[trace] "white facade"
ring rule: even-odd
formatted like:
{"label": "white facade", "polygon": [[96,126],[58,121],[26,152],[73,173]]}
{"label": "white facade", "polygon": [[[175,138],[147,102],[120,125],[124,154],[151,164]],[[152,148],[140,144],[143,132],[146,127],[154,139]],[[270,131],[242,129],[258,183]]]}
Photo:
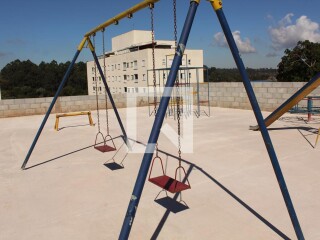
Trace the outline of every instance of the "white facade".
{"label": "white facade", "polygon": [[[130,93],[134,92],[147,93],[148,82],[153,85],[153,75],[152,71],[153,65],[152,56],[151,33],[150,31],[133,30],[124,34],[117,36],[112,39],[112,51],[105,54],[106,80],[110,89],[111,93],[122,93],[126,92]],[[166,41],[156,40],[155,59],[155,69],[170,68],[174,55],[174,41]],[[104,88],[102,80],[97,69],[96,76],[97,82],[95,82],[95,66],[94,61],[91,61],[87,63],[88,95],[96,95],[96,83],[98,94],[104,94]],[[203,50],[194,50],[186,49],[184,55],[181,68],[203,67]],[[195,69],[191,70],[179,72],[181,80],[188,78],[191,83],[197,82],[197,74],[198,76],[199,82],[203,82],[203,74],[201,69],[198,75]],[[156,72],[156,82],[162,86],[166,79],[169,70],[160,70]],[[103,70],[104,62],[103,55],[98,59]]]}

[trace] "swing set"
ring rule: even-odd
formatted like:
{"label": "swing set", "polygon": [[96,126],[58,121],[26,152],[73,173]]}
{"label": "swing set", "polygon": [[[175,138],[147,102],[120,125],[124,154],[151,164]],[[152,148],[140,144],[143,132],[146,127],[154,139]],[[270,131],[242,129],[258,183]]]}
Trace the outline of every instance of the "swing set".
{"label": "swing set", "polygon": [[[181,108],[180,107],[181,99],[179,91],[179,79],[177,76],[182,60],[192,26],[200,0],[191,0],[179,41],[177,41],[176,16],[176,0],[173,0],[175,24],[174,28],[176,45],[174,57],[159,106],[157,106],[157,97],[155,92],[154,99],[155,117],[146,148],[125,216],[119,237],[119,239],[128,239],[134,220],[145,182],[150,168],[149,181],[160,187],[164,190],[173,193],[177,193],[191,188],[188,179],[182,181],[177,179],[178,172],[186,173],[181,164],[180,123]],[[303,233],[293,206],[289,192],[278,160],[257,100],[243,62],[224,13],[221,0],[208,0],[217,16],[240,74],[254,113],[272,165],[290,217],[297,237],[300,240],[304,239]],[[161,0],[145,0],[140,3],[108,20],[84,35],[84,37],[78,47],[74,57],[65,74],[42,122],[23,163],[21,168],[26,170],[26,165],[38,140],[40,135],[56,101],[63,88],[80,53],[85,46],[89,48],[93,56],[95,63],[95,76],[99,72],[105,88],[105,92],[110,101],[122,132],[124,141],[129,148],[131,148],[129,141],[113,99],[105,77],[106,71],[102,69],[95,51],[95,42],[94,37],[98,31],[104,34],[105,28],[115,24],[117,25],[121,19],[128,18],[132,18],[134,13],[142,9],[149,7],[151,11],[153,59],[153,76],[155,80],[154,49],[155,45],[154,41],[153,20],[154,15],[153,11],[155,3]],[[179,165],[175,171],[175,178],[171,177],[165,174],[162,160],[158,154],[158,140],[160,132],[170,101],[171,95],[176,84],[176,98],[178,126],[179,160]],[[99,117],[98,118],[98,132],[96,137],[95,148],[101,152],[116,151],[112,138],[109,134],[109,128],[107,127],[107,135],[105,136],[101,133]],[[160,161],[163,173],[156,177],[152,176],[152,172],[155,161]],[[113,147],[106,144],[107,137],[111,139]],[[99,144],[97,139],[100,135],[103,139],[103,145]],[[97,103],[97,111],[99,115],[99,104]],[[155,151],[156,156],[152,159]],[[107,125],[108,127],[108,114],[107,116]]]}

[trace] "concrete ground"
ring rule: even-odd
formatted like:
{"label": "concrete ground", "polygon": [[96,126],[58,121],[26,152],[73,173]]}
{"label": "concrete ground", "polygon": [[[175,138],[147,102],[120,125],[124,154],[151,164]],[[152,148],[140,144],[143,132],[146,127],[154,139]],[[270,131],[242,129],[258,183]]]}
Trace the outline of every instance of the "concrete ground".
{"label": "concrete ground", "polygon": [[[44,116],[34,116],[0,119],[0,240],[58,240],[67,239],[88,240],[117,239],[119,234],[142,158],[143,153],[129,153],[126,157],[126,151],[120,136],[121,132],[112,112],[110,119],[110,130],[115,139],[119,152],[100,153],[92,147],[98,127],[90,127],[86,116],[61,118],[59,132],[53,131],[55,115],[51,115],[32,154],[25,171],[19,170]],[[189,174],[191,189],[183,192],[183,199],[190,208],[176,213],[171,211],[154,201],[160,189],[147,180],[132,229],[130,239],[217,239],[221,240],[276,239],[297,239],[260,133],[248,130],[249,125],[256,125],[252,111],[216,108],[211,108],[211,117],[202,116],[194,119],[194,146],[193,153],[183,153],[184,166]],[[320,142],[315,149],[314,145],[320,122],[319,117],[307,124],[303,119],[307,117],[287,114],[271,126],[269,131],[299,220],[306,239],[313,240],[320,239],[320,157]],[[159,141],[159,147],[164,153],[159,154],[167,164],[168,175],[172,175],[178,163],[173,155],[177,156],[177,150],[166,136],[162,134]],[[148,108],[139,108],[137,114],[137,137],[130,134],[133,138],[143,143],[147,142],[153,119],[148,116]],[[118,162],[123,161],[124,168],[112,171],[104,164],[113,158]],[[126,116],[126,109],[121,109],[119,114],[131,124],[135,115]],[[103,129],[105,130],[105,113],[101,112]],[[174,124],[173,119],[167,119],[165,123]],[[171,204],[166,207],[179,207]],[[97,114],[93,112],[94,122]],[[165,194],[161,193],[159,199]]]}

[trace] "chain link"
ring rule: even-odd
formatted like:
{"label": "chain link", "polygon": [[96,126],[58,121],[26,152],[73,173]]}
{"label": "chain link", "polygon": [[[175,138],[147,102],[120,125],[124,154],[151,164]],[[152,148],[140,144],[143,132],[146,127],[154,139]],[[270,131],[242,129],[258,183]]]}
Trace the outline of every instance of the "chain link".
{"label": "chain link", "polygon": [[[95,78],[94,76],[95,81],[95,85],[96,99],[97,112],[98,128],[98,132],[102,132],[100,130],[100,124],[99,107],[98,91],[97,80],[97,65],[95,61],[94,62],[94,69],[95,73],[94,71]],[[93,44],[94,50],[96,46],[95,45],[95,33],[93,36]]]}
{"label": "chain link", "polygon": [[[181,167],[181,121],[180,123],[181,112],[180,101],[181,103],[180,91],[179,84],[180,86],[179,77],[178,75],[176,78],[176,96],[177,114],[178,132],[178,149],[179,163],[179,167]],[[173,0],[173,6],[174,24],[174,33],[175,49],[177,49],[177,16],[176,12],[177,12],[176,4],[176,0]]]}
{"label": "chain link", "polygon": [[153,76],[154,96],[154,114],[156,117],[157,109],[157,97],[156,80],[155,63],[155,43],[154,26],[154,4],[150,4],[149,6],[151,15],[151,28],[152,46],[152,62],[153,66],[152,70]]}
{"label": "chain link", "polygon": [[175,47],[176,50],[177,46],[177,16],[176,11],[177,13],[176,9],[177,11],[176,4],[176,0],[173,0],[173,5],[174,21],[174,35]]}
{"label": "chain link", "polygon": [[[104,76],[106,80],[106,67],[105,50],[105,30],[103,27],[102,31],[102,35],[103,49],[103,60],[104,72]],[[105,87],[105,97],[106,113],[106,119],[107,131],[107,135],[109,135],[109,124],[108,107],[108,101],[107,90]]]}

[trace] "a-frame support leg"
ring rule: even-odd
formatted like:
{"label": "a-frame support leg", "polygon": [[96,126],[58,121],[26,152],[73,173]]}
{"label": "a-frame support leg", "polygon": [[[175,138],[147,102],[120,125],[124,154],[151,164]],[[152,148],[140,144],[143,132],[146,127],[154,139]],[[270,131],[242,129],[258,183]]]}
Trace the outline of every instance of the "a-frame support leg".
{"label": "a-frame support leg", "polygon": [[21,167],[21,169],[23,169],[24,170],[29,159],[40,136],[44,127],[53,108],[56,102],[56,101],[60,94],[67,80],[76,61],[86,41],[86,38],[84,38],[80,44],[73,59],[68,68],[66,73],[65,74],[51,103],[40,126],[36,135],[29,150]]}
{"label": "a-frame support leg", "polygon": [[95,62],[101,77],[106,90],[108,96],[114,111],[120,127],[124,138],[124,140],[128,148],[131,150],[131,146],[127,135],[120,116],[116,106],[109,88],[105,77],[97,56],[93,45],[90,39],[88,37],[88,45],[92,53]]}
{"label": "a-frame support leg", "polygon": [[268,153],[280,188],[290,217],[297,237],[300,240],[304,239],[303,233],[301,228],[296,214],[294,208],[289,192],[287,188],[285,180],[274,149],[272,142],[267,129],[258,103],[244,65],[240,55],[231,31],[222,9],[222,2],[219,0],[210,0],[211,3],[216,13],[228,43],[234,59],[239,70],[247,93],[249,99],[257,121]]}
{"label": "a-frame support leg", "polygon": [[186,45],[190,32],[196,11],[200,0],[195,0],[190,2],[190,5],[188,13],[180,38],[178,45],[164,91],[153,125],[145,152],[142,161],[132,194],[119,237],[120,240],[128,239],[133,223],[139,202],[142,194],[143,188],[145,183],[155,147],[155,145],[157,142],[166,112],[170,99],[172,91],[179,68],[181,64],[182,58]]}

